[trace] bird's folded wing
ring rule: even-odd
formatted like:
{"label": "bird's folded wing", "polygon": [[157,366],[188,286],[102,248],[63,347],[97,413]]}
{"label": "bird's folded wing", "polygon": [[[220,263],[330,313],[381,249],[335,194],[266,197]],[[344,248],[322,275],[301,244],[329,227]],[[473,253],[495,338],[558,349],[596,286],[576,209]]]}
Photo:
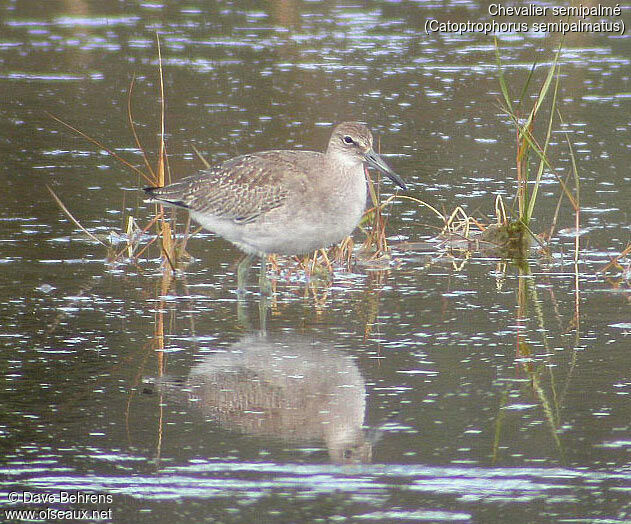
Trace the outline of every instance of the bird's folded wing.
{"label": "bird's folded wing", "polygon": [[[268,158],[255,154],[237,157],[217,166],[207,169],[196,175],[188,177],[168,186],[152,189],[150,193],[151,197],[177,207],[184,207],[194,211],[241,223],[247,223],[255,220],[263,214],[282,205],[290,193],[283,183],[285,170],[277,157],[271,165]],[[289,163],[287,169],[296,169],[295,165]]]}

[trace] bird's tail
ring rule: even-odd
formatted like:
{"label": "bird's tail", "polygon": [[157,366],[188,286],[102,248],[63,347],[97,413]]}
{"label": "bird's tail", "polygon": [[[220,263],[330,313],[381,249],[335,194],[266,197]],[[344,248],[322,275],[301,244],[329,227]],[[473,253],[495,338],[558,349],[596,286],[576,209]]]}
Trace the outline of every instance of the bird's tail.
{"label": "bird's tail", "polygon": [[142,189],[148,197],[146,202],[153,203],[157,202],[166,205],[176,207],[188,208],[189,206],[170,192],[167,187],[146,187]]}

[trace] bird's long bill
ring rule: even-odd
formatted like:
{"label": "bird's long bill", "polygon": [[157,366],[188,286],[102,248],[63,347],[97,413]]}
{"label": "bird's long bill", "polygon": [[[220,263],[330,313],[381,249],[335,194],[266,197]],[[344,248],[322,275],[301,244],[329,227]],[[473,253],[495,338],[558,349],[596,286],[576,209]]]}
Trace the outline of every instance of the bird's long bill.
{"label": "bird's long bill", "polygon": [[374,152],[375,151],[371,149],[365,153],[364,156],[369,166],[377,169],[383,173],[391,179],[395,183],[404,190],[407,189],[406,185],[400,176],[393,171],[378,154]]}

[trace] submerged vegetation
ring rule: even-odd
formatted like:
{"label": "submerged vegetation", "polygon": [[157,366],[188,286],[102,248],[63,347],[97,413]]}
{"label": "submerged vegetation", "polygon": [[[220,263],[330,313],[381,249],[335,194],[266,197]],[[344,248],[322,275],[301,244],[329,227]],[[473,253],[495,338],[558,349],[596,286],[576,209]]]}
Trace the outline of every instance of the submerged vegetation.
{"label": "submerged vegetation", "polygon": [[[574,259],[578,261],[579,249],[580,202],[578,170],[570,141],[566,135],[571,161],[571,171],[563,179],[558,176],[548,155],[555,122],[564,125],[558,103],[561,45],[557,50],[544,78],[534,95],[530,93],[538,63],[533,64],[517,96],[515,87],[510,85],[505,75],[497,40],[495,49],[501,98],[497,101],[514,126],[516,141],[515,169],[516,175],[516,193],[509,207],[499,194],[494,201],[495,217],[491,220],[471,217],[461,205],[450,211],[440,211],[428,203],[408,195],[395,194],[382,200],[380,180],[373,181],[366,171],[371,205],[364,215],[359,227],[366,237],[359,248],[350,236],[338,245],[303,257],[287,257],[270,256],[267,262],[277,274],[290,275],[297,270],[307,274],[310,282],[329,281],[335,267],[351,268],[354,264],[378,270],[388,270],[393,262],[387,233],[388,209],[394,201],[411,201],[432,211],[440,219],[441,229],[433,246],[442,252],[439,256],[469,257],[471,253],[479,251],[510,259],[526,259],[533,239],[548,253],[563,201],[566,197],[574,212],[576,233]],[[174,209],[167,212],[161,204],[155,204],[153,216],[144,226],[139,226],[136,216],[125,217],[123,234],[115,235],[119,243],[107,243],[103,238],[97,238],[86,230],[51,189],[54,198],[60,207],[81,230],[108,248],[109,258],[114,262],[123,261],[137,263],[148,254],[148,249],[155,244],[159,246],[161,263],[168,281],[189,257],[186,249],[191,233],[190,217],[178,222]],[[160,43],[157,37],[160,112],[158,152],[153,162],[140,140],[134,124],[133,101],[134,79],[130,85],[127,107],[130,129],[137,149],[142,157],[143,169],[134,165],[96,140],[56,117],[51,117],[107,152],[133,172],[144,185],[163,186],[171,181],[165,137],[165,98]],[[530,228],[544,171],[555,175],[562,189],[549,230],[536,235]],[[415,249],[414,241],[398,245],[402,249]],[[203,168],[211,165],[195,150]],[[547,111],[545,125],[537,125]],[[533,106],[525,107],[530,99]]]}
{"label": "submerged vegetation", "polygon": [[[410,202],[428,208],[439,220],[437,242],[430,245],[440,258],[465,258],[478,251],[513,260],[521,277],[531,276],[526,260],[532,239],[547,249],[555,229],[563,201],[566,197],[574,211],[576,232],[574,259],[578,260],[579,244],[580,207],[578,170],[570,141],[566,137],[571,159],[571,169],[564,179],[558,178],[548,154],[555,121],[564,124],[557,103],[560,77],[558,61],[561,47],[557,51],[541,85],[533,96],[529,94],[537,64],[533,64],[517,98],[505,77],[498,47],[495,48],[502,99],[498,101],[515,128],[516,195],[509,206],[498,194],[494,201],[495,217],[491,220],[472,217],[459,205],[450,211],[440,211],[431,205],[412,196],[395,194],[383,200],[379,180],[374,181],[367,175],[371,205],[359,225],[365,236],[362,246],[356,246],[351,236],[335,247],[300,258],[270,257],[267,263],[282,277],[290,277],[298,270],[309,275],[308,283],[300,292],[312,299],[317,313],[323,311],[328,297],[328,285],[317,286],[318,282],[328,282],[335,267],[351,268],[355,264],[373,268],[368,277],[381,283],[392,263],[387,231],[389,206],[396,200]],[[519,374],[528,379],[519,394],[535,399],[542,410],[561,463],[565,461],[560,432],[564,399],[574,370],[580,339],[579,280],[576,274],[574,316],[569,325],[575,336],[570,340],[552,341],[547,334],[546,318],[536,286],[527,277],[518,280],[515,356]],[[188,213],[184,222],[176,220],[176,211],[166,212],[160,204],[156,204],[153,217],[143,226],[139,226],[135,216],[127,216],[124,221],[123,244],[110,244],[86,230],[53,192],[59,206],[81,230],[107,248],[112,261],[138,262],[159,245],[162,278],[155,288],[159,303],[155,308],[154,337],[150,346],[157,354],[158,374],[162,375],[166,369],[165,334],[169,327],[164,298],[178,268],[189,259],[185,248],[192,233]],[[143,184],[160,187],[171,181],[165,137],[165,98],[160,59],[160,131],[157,157],[152,161],[136,133],[132,108],[134,81],[130,86],[127,109],[130,126],[135,143],[142,156],[144,168],[140,169],[92,138],[56,118],[61,123],[106,151],[136,174]],[[548,171],[556,176],[562,190],[548,231],[536,235],[531,229],[543,173]],[[572,357],[565,383],[557,383],[558,377],[548,362],[553,357],[537,358],[528,339],[529,331],[540,334],[547,355],[553,355],[555,346],[566,344],[572,347]],[[365,339],[379,328],[379,292],[369,286],[351,305],[362,325]],[[509,440],[512,412],[507,409],[508,399],[514,392],[508,384],[498,406],[491,460],[496,463],[502,459],[504,443]],[[239,301],[239,321],[248,332],[252,329],[244,305]],[[259,325],[264,332],[267,310],[261,306],[267,302],[261,299]],[[498,275],[506,274],[507,262],[498,262]],[[272,313],[286,306],[271,300]],[[537,328],[530,331],[526,324],[530,315]],[[210,167],[202,155],[195,151],[203,167]],[[159,459],[162,428],[160,424],[157,448]],[[558,313],[558,324],[567,324]],[[540,125],[547,108],[547,121]],[[527,100],[532,100],[532,107],[526,108]]]}
{"label": "submerged vegetation", "polygon": [[[184,225],[178,221],[174,208],[166,212],[162,204],[156,203],[153,216],[147,224],[141,227],[133,215],[125,216],[123,234],[115,234],[116,243],[107,238],[98,238],[85,229],[53,190],[49,187],[52,196],[61,209],[79,229],[108,250],[108,258],[114,263],[123,261],[138,264],[142,257],[146,257],[149,248],[158,241],[160,256],[165,273],[172,277],[180,266],[190,258],[186,250],[188,239],[201,228],[191,233],[190,218],[187,213]],[[366,237],[358,253],[352,237],[348,237],[339,244],[326,250],[322,249],[303,257],[282,257],[270,255],[267,262],[275,271],[291,273],[297,269],[318,280],[322,278],[329,280],[335,266],[350,269],[354,263],[387,269],[390,249],[386,237],[387,216],[383,210],[392,202],[392,197],[381,203],[380,183],[374,183],[366,171],[372,206],[365,213],[360,226]],[[171,182],[165,135],[165,98],[160,43],[157,37],[160,113],[158,154],[153,164],[136,131],[133,112],[133,95],[135,79],[131,81],[128,95],[127,110],[130,129],[137,149],[142,157],[144,169],[136,166],[99,141],[54,115],[49,115],[54,120],[106,152],[133,172],[144,185],[160,187]],[[196,154],[204,168],[212,167],[195,148]],[[155,235],[146,234],[153,228]],[[120,247],[121,238],[124,244]]]}
{"label": "submerged vegetation", "polygon": [[[458,206],[451,212],[440,213],[433,208],[444,224],[439,236],[448,254],[454,256],[459,252],[469,256],[472,252],[480,251],[511,260],[522,260],[527,259],[533,239],[545,254],[549,252],[563,201],[567,198],[574,214],[575,243],[574,248],[574,260],[578,261],[579,251],[580,209],[580,188],[577,164],[569,137],[565,136],[571,159],[571,169],[564,179],[559,177],[549,156],[549,148],[555,121],[565,126],[558,104],[560,76],[559,58],[562,48],[560,44],[543,81],[534,95],[530,93],[538,63],[534,62],[516,98],[512,93],[517,91],[506,79],[499,46],[496,39],[495,51],[501,97],[497,102],[514,126],[516,150],[515,160],[516,192],[510,206],[506,205],[501,195],[497,195],[495,202],[495,218],[490,221],[469,216],[462,206]],[[535,215],[536,203],[544,172],[548,172],[555,176],[561,188],[561,193],[548,230],[537,234],[531,230],[531,223]],[[543,116],[547,108],[547,121],[538,126]],[[527,102],[532,99],[532,106],[528,109]]]}
{"label": "submerged vegetation", "polygon": [[[516,218],[510,219],[504,215],[498,221],[497,231],[500,239],[505,238],[506,245],[511,249],[519,248],[526,245],[528,237],[536,238],[530,228],[543,173],[545,169],[556,176],[562,189],[553,224],[547,236],[541,236],[541,240],[547,243],[552,236],[563,196],[567,197],[575,213],[576,240],[574,258],[578,261],[580,212],[579,180],[575,159],[569,138],[567,142],[572,160],[572,170],[574,185],[574,192],[570,191],[567,185],[569,174],[565,181],[558,177],[547,155],[556,115],[563,124],[560,111],[557,105],[560,75],[558,60],[563,46],[559,45],[551,65],[529,112],[524,110],[526,97],[537,63],[534,63],[524,84],[516,105],[502,69],[500,51],[496,40],[496,55],[500,85],[503,98],[501,106],[515,126],[517,151],[516,157],[517,189],[516,197],[518,213]],[[549,116],[543,137],[536,137],[535,124],[551,90],[552,99],[549,105]],[[532,189],[528,187],[532,181]]]}

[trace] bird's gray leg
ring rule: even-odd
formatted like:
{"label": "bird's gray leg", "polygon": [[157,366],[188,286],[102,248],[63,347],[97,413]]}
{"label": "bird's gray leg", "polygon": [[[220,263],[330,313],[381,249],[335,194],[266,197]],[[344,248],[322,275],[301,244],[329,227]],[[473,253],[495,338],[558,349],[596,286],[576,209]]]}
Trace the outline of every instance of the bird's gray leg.
{"label": "bird's gray leg", "polygon": [[237,267],[237,283],[238,285],[237,290],[238,294],[244,294],[247,281],[248,272],[250,268],[255,257],[256,256],[252,254],[248,254],[240,261]]}
{"label": "bird's gray leg", "polygon": [[252,326],[249,318],[247,306],[247,301],[244,296],[240,294],[237,300],[237,321],[239,326],[247,332],[252,331]]}
{"label": "bird's gray leg", "polygon": [[266,323],[269,307],[270,300],[268,296],[262,294],[259,301],[259,319],[260,333],[266,333]]}
{"label": "bird's gray leg", "polygon": [[272,296],[272,288],[271,283],[266,274],[267,262],[267,255],[260,258],[261,261],[259,277],[259,285],[260,291],[263,296]]}

